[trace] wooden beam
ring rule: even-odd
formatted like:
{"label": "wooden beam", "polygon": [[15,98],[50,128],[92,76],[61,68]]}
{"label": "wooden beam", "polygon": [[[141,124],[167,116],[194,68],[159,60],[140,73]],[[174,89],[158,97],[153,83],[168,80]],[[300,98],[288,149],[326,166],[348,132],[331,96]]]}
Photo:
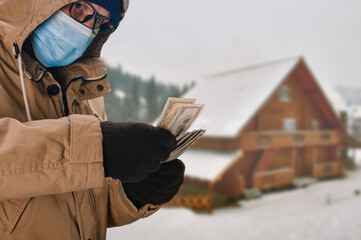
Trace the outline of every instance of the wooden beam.
{"label": "wooden beam", "polygon": [[295,147],[292,147],[291,152],[291,169],[292,167],[295,171],[296,165],[296,163],[295,163],[297,151]]}
{"label": "wooden beam", "polygon": [[312,150],[312,165],[311,172],[312,176],[315,176],[314,167],[317,163],[317,159],[318,149],[317,147],[313,147]]}
{"label": "wooden beam", "polygon": [[260,172],[267,171],[269,168],[271,164],[273,159],[274,159],[277,154],[278,150],[278,148],[274,148],[276,149],[268,149],[264,150],[264,151],[260,159],[259,160],[255,169],[255,172]]}
{"label": "wooden beam", "polygon": [[341,143],[340,135],[338,130],[327,130],[313,131],[296,131],[292,132],[278,131],[263,131],[251,132],[243,133],[240,140],[240,148],[247,151],[252,151],[265,149],[272,148],[279,148],[302,147],[323,146],[340,145]]}

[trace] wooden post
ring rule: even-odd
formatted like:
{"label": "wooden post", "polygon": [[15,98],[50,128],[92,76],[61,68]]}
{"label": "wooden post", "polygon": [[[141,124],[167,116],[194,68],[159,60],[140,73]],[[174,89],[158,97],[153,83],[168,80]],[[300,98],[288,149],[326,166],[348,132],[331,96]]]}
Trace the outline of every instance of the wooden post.
{"label": "wooden post", "polygon": [[[342,147],[340,151],[341,158],[343,162],[347,161],[348,159],[348,147],[346,142],[344,141],[342,141]],[[347,125],[348,119],[347,112],[343,111],[342,111],[340,115],[340,120],[343,127],[345,131],[344,134],[345,136],[347,133]]]}
{"label": "wooden post", "polygon": [[291,152],[291,168],[295,169],[293,170],[296,171],[296,162],[295,164],[296,156],[296,148],[294,147],[292,147]]}
{"label": "wooden post", "polygon": [[210,183],[209,181],[208,189],[209,187],[209,191],[208,191],[210,202],[208,210],[211,214],[212,213],[213,207],[213,181],[211,181]]}
{"label": "wooden post", "polygon": [[341,159],[343,166],[347,169],[355,169],[356,167],[355,158],[353,157],[349,157],[348,150],[353,147],[354,143],[353,143],[349,141],[349,137],[347,137],[347,127],[348,117],[346,112],[344,110],[341,114],[340,119],[344,130],[342,133],[340,130],[341,140],[340,159]]}
{"label": "wooden post", "polygon": [[318,151],[317,147],[313,147],[312,150],[312,167],[311,171],[312,177],[316,177],[314,176],[315,174],[314,170],[316,163],[317,165],[317,149]]}
{"label": "wooden post", "polygon": [[296,158],[296,149],[297,148],[293,147],[291,149],[291,163],[290,161],[291,169],[293,170],[293,174],[294,180],[297,176],[296,169],[296,162],[295,164]]}

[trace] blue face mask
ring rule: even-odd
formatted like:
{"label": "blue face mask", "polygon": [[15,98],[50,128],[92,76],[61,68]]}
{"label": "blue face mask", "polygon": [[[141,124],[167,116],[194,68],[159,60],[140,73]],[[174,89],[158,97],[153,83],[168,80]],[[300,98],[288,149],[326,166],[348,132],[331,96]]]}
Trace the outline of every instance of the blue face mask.
{"label": "blue face mask", "polygon": [[40,25],[38,27],[31,36],[32,43],[35,55],[42,64],[47,67],[52,67],[65,66],[71,64],[80,57],[81,57],[88,47],[95,36],[91,29],[76,21],[66,14],[59,10],[48,19]]}

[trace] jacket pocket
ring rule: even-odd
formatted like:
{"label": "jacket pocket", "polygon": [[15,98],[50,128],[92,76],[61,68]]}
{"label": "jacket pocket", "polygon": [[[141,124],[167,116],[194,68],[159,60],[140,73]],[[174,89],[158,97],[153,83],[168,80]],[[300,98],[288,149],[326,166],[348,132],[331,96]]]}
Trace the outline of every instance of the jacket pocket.
{"label": "jacket pocket", "polygon": [[2,201],[0,201],[0,230],[4,232],[11,233],[14,229],[20,218],[22,214],[25,210],[30,200],[30,198],[26,199],[17,199]]}

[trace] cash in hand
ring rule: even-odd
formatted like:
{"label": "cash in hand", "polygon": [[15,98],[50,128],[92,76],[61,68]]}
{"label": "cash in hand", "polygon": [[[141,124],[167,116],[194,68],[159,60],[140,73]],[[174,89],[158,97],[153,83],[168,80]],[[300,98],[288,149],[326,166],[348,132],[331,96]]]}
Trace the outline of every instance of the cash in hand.
{"label": "cash in hand", "polygon": [[193,145],[205,132],[205,130],[199,129],[191,132],[187,132],[188,130],[201,113],[205,105],[206,104],[196,104],[196,99],[190,98],[175,98],[169,97],[156,126],[162,128],[169,130],[172,134],[176,136],[177,140],[177,146],[175,150],[171,153],[167,161],[173,160],[177,158]]}

